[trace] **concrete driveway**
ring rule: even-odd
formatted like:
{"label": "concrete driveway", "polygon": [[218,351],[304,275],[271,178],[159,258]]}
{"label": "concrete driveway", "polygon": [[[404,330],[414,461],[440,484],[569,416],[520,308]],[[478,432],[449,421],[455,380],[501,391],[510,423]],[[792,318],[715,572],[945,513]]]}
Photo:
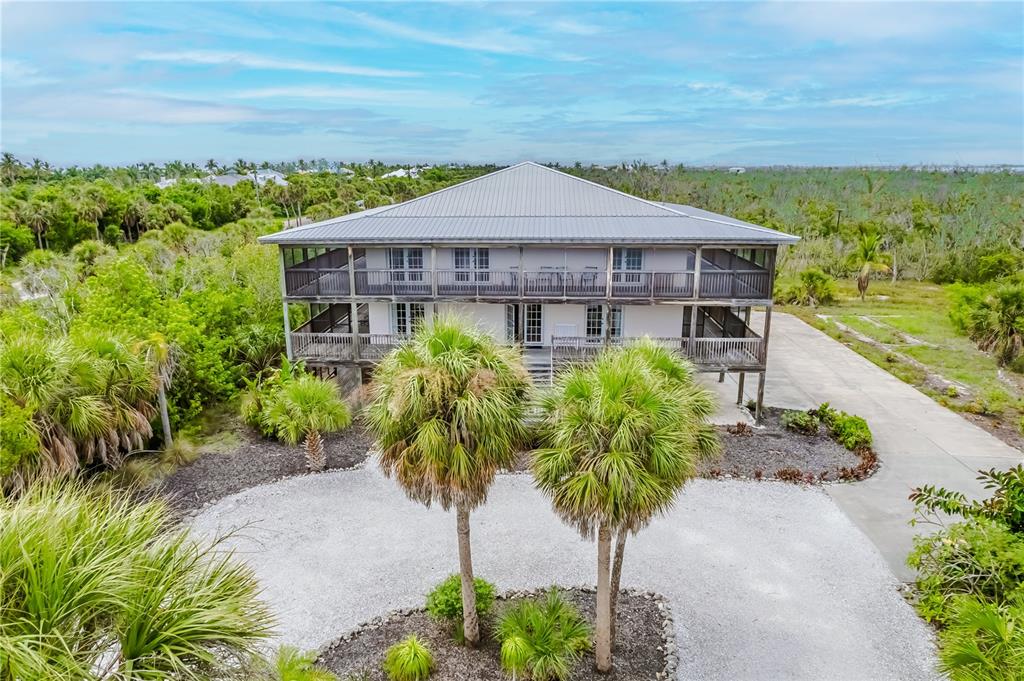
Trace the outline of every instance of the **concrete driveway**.
{"label": "concrete driveway", "polygon": [[[698,480],[687,486],[674,509],[629,542],[623,578],[623,585],[658,591],[668,597],[673,609],[680,660],[679,678],[735,681],[784,679],[831,680],[933,679],[934,652],[930,631],[897,592],[898,583],[873,546],[822,490],[781,483]],[[421,606],[428,590],[457,567],[454,515],[413,503],[372,464],[363,469],[299,477],[242,492],[207,508],[194,521],[195,529],[209,535],[236,530],[226,543],[255,568],[278,620],[282,640],[308,648],[321,646],[364,621],[395,608]],[[596,548],[560,522],[526,475],[502,475],[496,481],[487,504],[472,517],[475,571],[504,589],[595,583]]]}
{"label": "concrete driveway", "polygon": [[[772,316],[765,398],[766,405],[805,409],[827,401],[839,409],[865,417],[872,431],[882,466],[870,479],[858,483],[828,486],[827,492],[875,544],[900,579],[912,580],[912,572],[904,565],[914,534],[923,531],[907,524],[914,510],[907,498],[912,489],[923,484],[935,484],[981,497],[988,496],[976,479],[978,469],[1008,468],[1021,462],[1024,454],[947,409],[832,338],[791,315],[778,313]],[[735,402],[736,388],[731,376],[720,393]],[[752,398],[757,378],[746,381],[747,395]],[[760,320],[754,321],[754,328],[760,328]]]}

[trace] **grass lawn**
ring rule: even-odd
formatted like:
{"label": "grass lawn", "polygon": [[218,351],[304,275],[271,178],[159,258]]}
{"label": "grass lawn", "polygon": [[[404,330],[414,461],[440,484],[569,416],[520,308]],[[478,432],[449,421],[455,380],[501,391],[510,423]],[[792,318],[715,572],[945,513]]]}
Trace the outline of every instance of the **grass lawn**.
{"label": "grass lawn", "polygon": [[[870,284],[867,299],[861,302],[853,280],[839,282],[839,304],[815,308],[785,306],[780,309],[793,314],[840,340],[876,364],[916,387],[951,409],[987,417],[989,429],[997,434],[1011,435],[1000,430],[1020,431],[1024,424],[1024,377],[999,366],[990,355],[979,350],[971,340],[957,333],[949,318],[950,301],[944,287],[930,283],[901,281],[897,283],[874,281]],[[882,347],[864,342],[841,328],[840,324],[879,343]],[[1008,441],[1016,440],[1019,447],[1022,439],[1010,437]]]}

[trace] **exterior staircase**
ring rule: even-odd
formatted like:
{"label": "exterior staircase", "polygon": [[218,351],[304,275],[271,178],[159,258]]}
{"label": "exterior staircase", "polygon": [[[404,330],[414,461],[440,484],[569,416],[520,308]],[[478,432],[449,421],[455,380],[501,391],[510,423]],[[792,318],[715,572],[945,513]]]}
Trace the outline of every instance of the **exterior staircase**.
{"label": "exterior staircase", "polygon": [[552,370],[552,355],[551,348],[528,348],[523,351],[524,363],[535,385],[542,386],[550,386],[552,382],[553,371]]}

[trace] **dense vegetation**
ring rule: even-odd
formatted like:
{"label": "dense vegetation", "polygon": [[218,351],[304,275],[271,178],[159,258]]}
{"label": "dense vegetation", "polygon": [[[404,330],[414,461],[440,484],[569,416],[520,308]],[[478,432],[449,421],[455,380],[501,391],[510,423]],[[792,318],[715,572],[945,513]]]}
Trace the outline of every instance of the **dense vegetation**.
{"label": "dense vegetation", "polygon": [[983,471],[979,478],[992,495],[984,501],[969,501],[964,494],[926,485],[910,495],[922,520],[938,523],[942,513],[960,520],[934,533],[918,537],[908,563],[917,570],[918,609],[922,616],[940,626],[940,657],[944,669],[954,681],[973,681],[977,679],[1008,681],[1024,678],[1024,467],[1018,466],[1008,471]]}

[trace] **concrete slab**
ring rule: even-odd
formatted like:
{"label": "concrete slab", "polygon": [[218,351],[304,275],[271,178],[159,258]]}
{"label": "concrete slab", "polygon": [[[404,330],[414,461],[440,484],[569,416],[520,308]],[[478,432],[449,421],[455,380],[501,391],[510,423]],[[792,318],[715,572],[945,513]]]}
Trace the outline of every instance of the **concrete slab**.
{"label": "concrete slab", "polygon": [[[918,484],[937,484],[978,497],[988,496],[976,479],[977,469],[1008,468],[1024,460],[1024,453],[1009,446],[863,358],[849,348],[791,315],[775,312],[772,319],[765,397],[767,405],[789,408],[808,408],[826,401],[841,409],[867,418],[883,468],[870,479],[858,483],[829,486],[826,491],[879,548],[895,574],[906,581],[914,577],[904,562],[914,536],[922,530],[906,525],[914,511],[907,497]],[[746,394],[752,397],[757,384],[748,380]],[[755,318],[754,329],[762,322]]]}

